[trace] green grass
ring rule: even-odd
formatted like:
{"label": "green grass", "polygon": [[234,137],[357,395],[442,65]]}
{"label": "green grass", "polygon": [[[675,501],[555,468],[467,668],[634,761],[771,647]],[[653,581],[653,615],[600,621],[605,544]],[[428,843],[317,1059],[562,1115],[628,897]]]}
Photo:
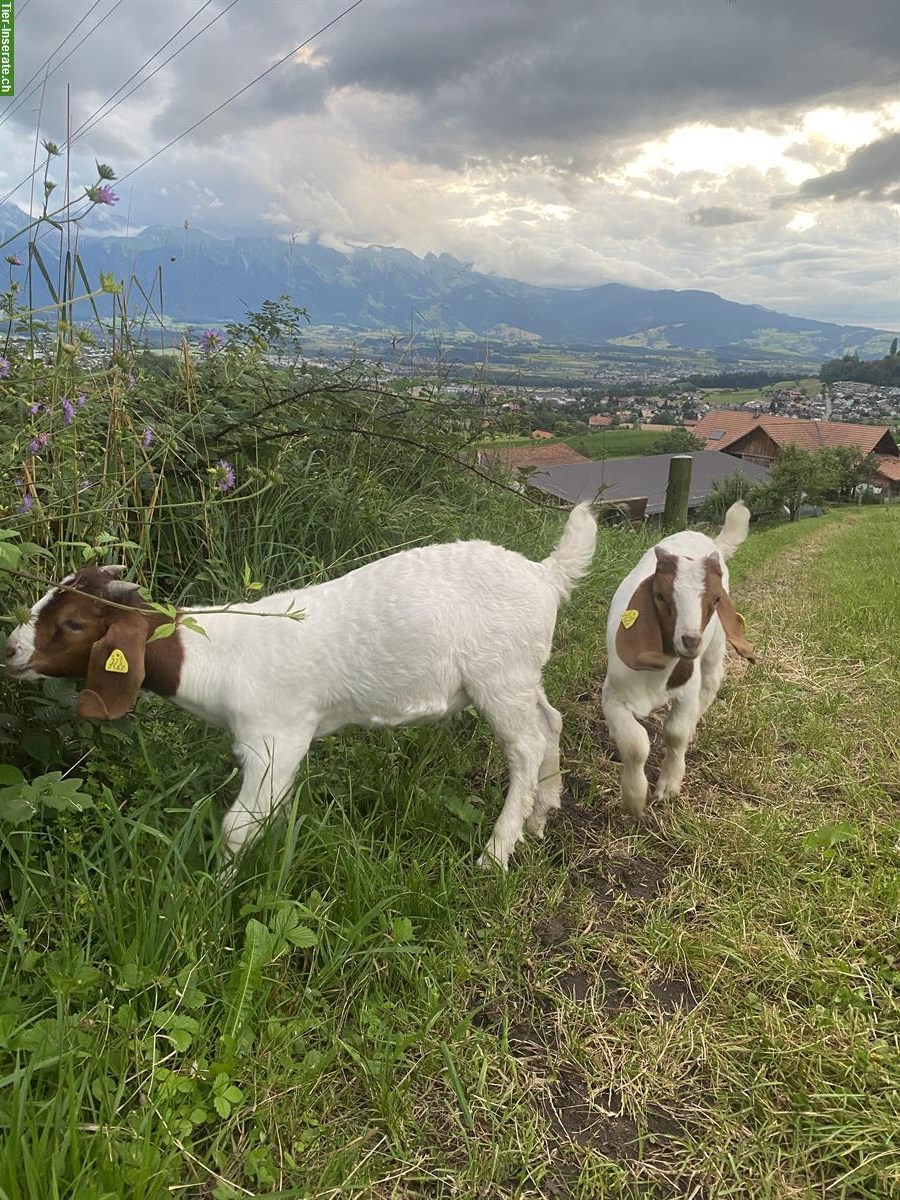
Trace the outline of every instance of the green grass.
{"label": "green grass", "polygon": [[658,431],[635,429],[626,429],[610,428],[565,439],[567,444],[587,457],[595,459],[635,456],[648,453],[655,442],[665,435]]}
{"label": "green grass", "polygon": [[[304,769],[283,832],[260,847],[248,879],[225,891],[210,873],[218,811],[233,792],[225,738],[146,700],[127,740],[96,751],[85,766],[108,791],[96,809],[5,836],[0,1022],[0,1195],[2,1199],[280,1195],[313,1198],[629,1198],[685,1195],[765,1200],[886,1197],[900,1193],[898,946],[897,578],[900,509],[845,511],[754,534],[735,560],[733,590],[762,661],[733,669],[690,754],[685,794],[635,827],[616,809],[615,772],[599,715],[604,608],[618,579],[648,541],[644,534],[604,533],[592,576],[563,611],[547,689],[564,710],[569,802],[542,845],[526,844],[507,878],[480,875],[473,863],[501,803],[503,767],[483,725],[468,714],[451,725],[382,735],[351,733],[319,742]],[[516,528],[511,506],[508,525],[480,532],[544,553],[556,535],[552,520]]]}
{"label": "green grass", "polygon": [[535,439],[528,437],[497,435],[480,443],[492,447],[518,447],[530,445],[537,447],[563,443],[571,447],[588,458],[597,459],[634,456],[648,453],[655,442],[665,435],[658,431],[627,428],[612,428],[565,437],[558,437],[551,439]]}

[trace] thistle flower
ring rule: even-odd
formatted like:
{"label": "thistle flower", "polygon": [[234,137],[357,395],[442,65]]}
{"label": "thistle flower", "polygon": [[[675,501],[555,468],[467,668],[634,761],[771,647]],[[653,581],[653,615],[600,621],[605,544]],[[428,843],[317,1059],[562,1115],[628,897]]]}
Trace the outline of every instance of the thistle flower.
{"label": "thistle flower", "polygon": [[83,393],[79,393],[76,398],[76,404],[79,409],[83,408],[86,402],[86,397]]}
{"label": "thistle flower", "polygon": [[0,378],[7,378],[10,374],[11,366],[8,358],[0,356]]}
{"label": "thistle flower", "polygon": [[208,354],[212,351],[220,348],[225,338],[219,329],[214,328],[205,330],[200,337],[199,344],[201,351]]}
{"label": "thistle flower", "polygon": [[103,180],[107,180],[111,181],[116,179],[116,175],[112,168],[108,164],[100,163],[95,159],[97,169],[98,177]]}
{"label": "thistle flower", "polygon": [[141,441],[142,441],[142,445],[145,449],[151,446],[155,437],[155,433],[151,427],[147,426],[144,431]]}
{"label": "thistle flower", "polygon": [[26,515],[30,512],[33,506],[34,500],[33,496],[29,493],[25,493],[22,497],[21,504],[18,510],[19,514]]}
{"label": "thistle flower", "polygon": [[10,254],[6,256],[6,260],[9,265],[17,267],[22,266],[22,262],[18,255],[14,254]]}
{"label": "thistle flower", "polygon": [[93,203],[111,206],[119,202],[119,198],[108,184],[103,184],[98,186],[93,186],[86,189],[87,196]]}
{"label": "thistle flower", "polygon": [[42,410],[43,406],[39,403],[36,402],[29,406],[27,410],[28,414],[33,417],[38,415]]}
{"label": "thistle flower", "polygon": [[217,464],[217,471],[219,479],[218,484],[219,490],[224,493],[234,489],[236,478],[234,467],[225,460],[220,460]]}
{"label": "thistle flower", "polygon": [[28,448],[29,454],[33,455],[37,454],[46,447],[49,441],[49,435],[45,432],[40,434],[30,442]]}
{"label": "thistle flower", "polygon": [[63,420],[63,424],[68,425],[74,420],[74,407],[73,403],[70,399],[66,398],[62,400]]}

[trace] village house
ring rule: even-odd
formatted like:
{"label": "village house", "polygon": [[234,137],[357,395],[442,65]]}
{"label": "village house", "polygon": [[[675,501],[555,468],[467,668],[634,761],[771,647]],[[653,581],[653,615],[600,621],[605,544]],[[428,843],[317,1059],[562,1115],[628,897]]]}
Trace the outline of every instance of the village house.
{"label": "village house", "polygon": [[693,433],[704,440],[707,450],[717,449],[744,461],[768,467],[777,459],[785,446],[796,445],[813,452],[826,448],[850,446],[859,449],[862,454],[874,454],[878,460],[878,468],[874,482],[889,497],[900,497],[900,450],[889,426],[838,422],[767,415],[756,415],[743,411],[714,410],[707,413],[693,429]]}

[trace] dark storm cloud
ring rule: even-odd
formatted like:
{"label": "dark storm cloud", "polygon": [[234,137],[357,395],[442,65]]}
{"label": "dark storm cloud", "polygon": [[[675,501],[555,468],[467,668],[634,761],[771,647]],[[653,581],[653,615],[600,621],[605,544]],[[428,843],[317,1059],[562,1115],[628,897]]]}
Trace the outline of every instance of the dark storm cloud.
{"label": "dark storm cloud", "polygon": [[761,219],[752,213],[722,205],[703,206],[687,214],[688,223],[701,227],[710,228],[753,222]]}
{"label": "dark storm cloud", "polygon": [[411,102],[395,131],[402,148],[424,159],[458,157],[582,154],[591,142],[596,156],[604,145],[619,139],[660,134],[681,123],[770,116],[775,122],[798,105],[810,107],[836,94],[861,101],[895,94],[898,33],[894,0],[868,0],[864,19],[843,0],[767,0],[681,0],[661,6],[657,0],[599,4],[594,0],[572,0],[558,7],[539,0],[461,0],[445,5],[423,5],[416,0],[366,5],[336,31],[329,43],[331,81],[336,86],[360,86]]}
{"label": "dark storm cloud", "polygon": [[881,201],[900,203],[900,131],[861,147],[850,154],[843,168],[805,181],[798,189],[795,197],[800,200],[815,199]]}
{"label": "dark storm cloud", "polygon": [[[443,166],[479,158],[497,161],[539,155],[572,172],[587,172],[610,155],[614,143],[655,136],[690,121],[779,121],[838,94],[844,103],[869,103],[895,95],[898,33],[894,0],[867,0],[864,16],[845,0],[690,0],[568,1],[560,6],[541,0],[432,0],[367,0],[312,45],[323,65],[289,61],[224,111],[230,116],[202,126],[190,138],[200,144],[233,131],[264,130],[273,120],[319,110],[331,95],[362,90],[395,103],[382,128],[369,130],[371,154],[401,153]],[[330,19],[337,7],[325,0],[288,4],[254,5],[242,0],[140,93],[159,101],[152,128],[154,143],[177,135]],[[152,6],[116,10],[50,81],[43,112],[52,120],[64,110],[64,83],[71,80],[76,106],[86,107],[112,90],[200,6],[179,0],[161,0]],[[42,0],[40,22],[29,9],[22,13],[17,29],[20,82],[51,52],[74,21],[68,0]],[[179,41],[198,30],[227,3],[216,0]],[[20,122],[33,129],[37,97],[20,111]]]}

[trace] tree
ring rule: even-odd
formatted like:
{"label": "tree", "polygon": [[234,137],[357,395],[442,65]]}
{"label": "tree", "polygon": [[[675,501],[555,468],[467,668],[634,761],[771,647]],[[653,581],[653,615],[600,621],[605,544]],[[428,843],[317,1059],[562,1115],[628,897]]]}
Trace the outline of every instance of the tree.
{"label": "tree", "polygon": [[770,469],[770,478],[766,490],[775,501],[787,508],[791,521],[798,520],[803,503],[816,503],[835,491],[837,486],[837,470],[832,450],[826,450],[813,453],[793,445],[787,445]]}
{"label": "tree", "polygon": [[650,449],[650,454],[674,454],[691,453],[703,450],[706,443],[685,428],[675,428],[670,432],[666,433],[652,443]]}
{"label": "tree", "polygon": [[870,483],[874,480],[878,467],[878,461],[875,455],[863,453],[857,446],[843,446],[824,449],[815,456],[826,472],[830,472],[834,483],[833,491],[827,493],[838,499],[852,499],[858,486]]}
{"label": "tree", "polygon": [[898,338],[894,337],[891,343],[889,353],[889,357],[893,358],[897,355],[898,347]]}

